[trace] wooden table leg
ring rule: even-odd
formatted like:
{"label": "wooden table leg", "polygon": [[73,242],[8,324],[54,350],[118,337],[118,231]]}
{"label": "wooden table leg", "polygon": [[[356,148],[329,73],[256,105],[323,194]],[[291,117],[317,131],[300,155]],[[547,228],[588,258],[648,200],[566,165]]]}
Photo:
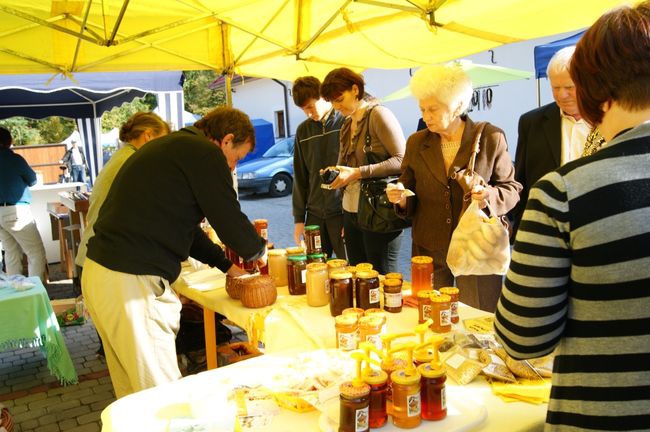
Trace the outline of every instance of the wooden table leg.
{"label": "wooden table leg", "polygon": [[204,306],[203,308],[204,314],[204,325],[205,341],[206,353],[207,369],[209,370],[217,368],[217,358],[216,335],[215,316],[215,312]]}

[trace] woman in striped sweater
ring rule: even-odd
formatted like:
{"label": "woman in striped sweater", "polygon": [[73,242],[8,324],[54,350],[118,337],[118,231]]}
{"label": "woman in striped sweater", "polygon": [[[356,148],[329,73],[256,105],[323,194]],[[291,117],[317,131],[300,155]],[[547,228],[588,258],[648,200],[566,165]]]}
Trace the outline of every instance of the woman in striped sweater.
{"label": "woman in striped sweater", "polygon": [[650,430],[650,168],[650,1],[644,1],[634,8],[624,7],[605,14],[589,29],[578,44],[570,67],[581,113],[591,124],[597,124],[608,144],[595,154],[569,163],[542,178],[532,189],[515,242],[512,261],[497,309],[495,326],[498,337],[512,356],[520,359],[538,357],[557,349],[551,394],[545,430]]}

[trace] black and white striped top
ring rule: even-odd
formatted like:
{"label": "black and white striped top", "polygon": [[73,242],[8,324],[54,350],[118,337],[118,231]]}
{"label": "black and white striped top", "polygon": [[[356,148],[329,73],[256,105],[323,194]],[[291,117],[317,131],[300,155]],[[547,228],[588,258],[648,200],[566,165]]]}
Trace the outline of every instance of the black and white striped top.
{"label": "black and white striped top", "polygon": [[618,136],[595,154],[569,163],[543,177],[532,189],[516,239],[510,267],[496,313],[496,334],[508,352],[515,358],[533,358],[547,354],[557,347],[546,425],[547,431],[608,430],[650,430],[650,121]]}

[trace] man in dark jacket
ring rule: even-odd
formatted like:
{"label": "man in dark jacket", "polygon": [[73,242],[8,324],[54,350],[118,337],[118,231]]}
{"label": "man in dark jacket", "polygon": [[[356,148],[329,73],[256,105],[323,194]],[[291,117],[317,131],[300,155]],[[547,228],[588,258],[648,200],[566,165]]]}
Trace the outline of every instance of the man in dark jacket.
{"label": "man in dark jacket", "polygon": [[315,77],[308,76],[297,79],[293,85],[292,92],[295,105],[302,109],[309,118],[298,126],[295,138],[294,159],[293,212],[295,225],[294,236],[296,243],[300,244],[306,225],[318,225],[320,229],[322,250],[330,258],[333,252],[340,258],[346,258],[344,241],[342,235],[343,221],[340,192],[336,190],[329,190],[321,187],[320,171],[329,166],[335,166],[338,158],[339,148],[339,133],[343,120],[341,114],[334,110],[330,103],[321,98],[319,91],[321,82]]}
{"label": "man in dark jacket", "polygon": [[180,378],[175,349],[175,337],[179,326],[181,303],[169,286],[179,275],[182,261],[189,256],[235,276],[242,272],[226,258],[223,250],[212,242],[199,227],[200,220],[206,217],[223,242],[246,260],[266,260],[265,242],[242,212],[233,187],[231,171],[239,160],[255,147],[254,130],[248,117],[243,112],[230,108],[221,107],[210,112],[193,126],[151,141],[128,160],[117,175],[95,222],[95,235],[89,242],[82,280],[82,287],[87,305],[104,345],[107,362],[117,397]]}

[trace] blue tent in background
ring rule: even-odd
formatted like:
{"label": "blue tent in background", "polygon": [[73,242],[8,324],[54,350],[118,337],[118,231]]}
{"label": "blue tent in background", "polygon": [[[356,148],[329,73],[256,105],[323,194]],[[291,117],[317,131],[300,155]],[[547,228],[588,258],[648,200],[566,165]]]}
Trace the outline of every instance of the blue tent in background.
{"label": "blue tent in background", "polygon": [[252,119],[253,126],[254,126],[256,142],[255,150],[248,155],[237,163],[240,164],[249,160],[261,157],[275,142],[275,137],[272,123],[263,119]]}
{"label": "blue tent in background", "polygon": [[550,60],[556,52],[563,48],[577,44],[577,43],[585,32],[584,30],[569,37],[534,47],[535,76],[537,80],[537,105],[541,107],[541,101],[540,78],[547,77],[546,72],[547,67]]}
{"label": "blue tent in background", "polygon": [[565,47],[575,45],[585,32],[583,31],[561,40],[554,41],[550,43],[537,46],[534,49],[534,54],[535,74],[537,79],[547,77],[546,72],[547,66],[555,52]]}
{"label": "blue tent in background", "polygon": [[100,117],[106,111],[150,92],[158,94],[158,107],[156,111],[165,119],[176,125],[183,124],[175,118],[182,118],[183,106],[181,72],[125,72],[97,73],[76,73],[71,77],[60,75],[41,74],[27,75],[0,75],[0,119],[18,116],[39,119],[51,116],[60,116],[75,119],[80,132],[93,180],[101,168],[102,154],[100,135]]}

